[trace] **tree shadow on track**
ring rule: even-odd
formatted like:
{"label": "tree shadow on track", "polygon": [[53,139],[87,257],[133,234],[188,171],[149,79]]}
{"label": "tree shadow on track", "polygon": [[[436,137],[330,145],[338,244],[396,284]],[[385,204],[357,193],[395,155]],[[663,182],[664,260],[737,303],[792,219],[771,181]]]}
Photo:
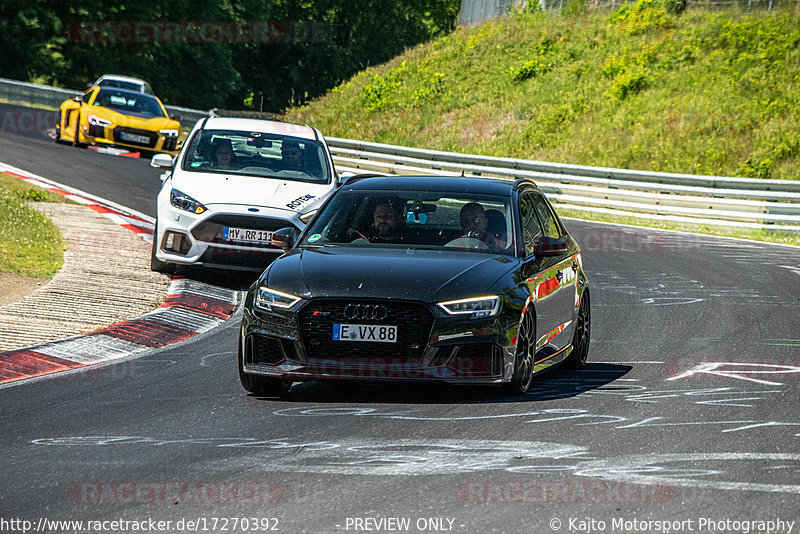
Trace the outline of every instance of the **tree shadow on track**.
{"label": "tree shadow on track", "polygon": [[505,396],[497,386],[459,386],[436,382],[410,382],[406,383],[392,382],[328,381],[295,383],[291,390],[281,399],[285,402],[345,403],[452,404],[528,403],[574,397],[597,389],[617,391],[630,387],[627,383],[614,384],[632,369],[631,365],[604,363],[587,363],[583,370],[554,369],[537,376],[528,394],[521,396]]}

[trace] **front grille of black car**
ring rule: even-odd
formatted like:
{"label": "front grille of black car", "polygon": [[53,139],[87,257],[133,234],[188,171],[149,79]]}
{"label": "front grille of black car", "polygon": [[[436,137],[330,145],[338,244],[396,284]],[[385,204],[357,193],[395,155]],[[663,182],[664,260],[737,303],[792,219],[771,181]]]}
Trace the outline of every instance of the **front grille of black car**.
{"label": "front grille of black car", "polygon": [[[115,142],[146,147],[151,148],[155,146],[158,138],[157,134],[151,131],[124,127],[115,127],[113,134],[114,140]],[[126,133],[147,137],[149,141],[145,143],[140,143],[129,140],[122,139],[121,134]]]}
{"label": "front grille of black car", "polygon": [[268,231],[275,231],[283,228],[290,227],[295,228],[299,235],[300,230],[291,223],[283,219],[278,219],[267,217],[260,217],[243,215],[221,214],[213,216],[197,225],[191,232],[196,239],[207,242],[216,243],[234,244],[259,248],[263,248],[264,245],[244,243],[239,243],[232,241],[226,241],[223,237],[223,231],[224,227],[229,227]]}
{"label": "front grille of black car", "polygon": [[[419,360],[428,342],[434,318],[423,304],[405,302],[383,301],[317,300],[313,300],[299,312],[300,334],[306,353],[310,359],[333,359],[341,361],[363,361],[371,358],[390,359],[412,363]],[[333,341],[333,324],[349,324],[395,325],[398,329],[397,342],[393,343],[358,341]],[[348,318],[345,314],[345,308],[349,305],[380,305],[386,308],[386,317],[381,320]]]}
{"label": "front grille of black car", "polygon": [[209,246],[199,260],[201,263],[236,266],[258,270],[263,270],[278,256],[284,252],[280,249],[255,249],[245,250],[231,249]]}
{"label": "front grille of black car", "polygon": [[289,341],[260,335],[251,335],[246,338],[245,362],[248,366],[257,365],[275,365],[287,359],[292,360],[296,360],[297,358],[293,343]]}

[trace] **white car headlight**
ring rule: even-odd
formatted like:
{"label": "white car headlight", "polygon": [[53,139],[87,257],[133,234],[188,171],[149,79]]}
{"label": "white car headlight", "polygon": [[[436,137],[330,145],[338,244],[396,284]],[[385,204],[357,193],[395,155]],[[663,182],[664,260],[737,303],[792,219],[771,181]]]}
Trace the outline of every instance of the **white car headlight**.
{"label": "white car headlight", "polygon": [[163,129],[158,132],[166,137],[177,137],[179,133],[178,130],[174,129]]}
{"label": "white car headlight", "polygon": [[90,125],[99,126],[104,128],[109,126],[113,123],[106,119],[104,119],[95,115],[89,115],[87,119]]}
{"label": "white car headlight", "polygon": [[438,306],[451,315],[465,315],[469,314],[471,319],[483,318],[492,316],[497,314],[499,310],[499,296],[486,296],[456,300],[438,303]]}
{"label": "white car headlight", "polygon": [[283,309],[290,308],[302,299],[296,296],[269,288],[265,286],[260,286],[255,295],[254,303],[256,307],[271,311],[273,307]]}
{"label": "white car headlight", "polygon": [[171,205],[179,209],[191,212],[197,214],[201,214],[207,210],[207,208],[199,202],[188,195],[185,194],[176,189],[172,189],[170,195],[170,201]]}

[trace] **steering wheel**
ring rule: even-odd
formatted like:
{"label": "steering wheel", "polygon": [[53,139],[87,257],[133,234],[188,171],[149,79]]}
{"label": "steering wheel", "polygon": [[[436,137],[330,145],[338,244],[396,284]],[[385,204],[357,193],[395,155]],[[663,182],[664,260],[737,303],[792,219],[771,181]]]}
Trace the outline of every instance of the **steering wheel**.
{"label": "steering wheel", "polygon": [[490,247],[481,240],[473,237],[459,237],[450,241],[443,246],[447,247],[482,251],[490,250]]}

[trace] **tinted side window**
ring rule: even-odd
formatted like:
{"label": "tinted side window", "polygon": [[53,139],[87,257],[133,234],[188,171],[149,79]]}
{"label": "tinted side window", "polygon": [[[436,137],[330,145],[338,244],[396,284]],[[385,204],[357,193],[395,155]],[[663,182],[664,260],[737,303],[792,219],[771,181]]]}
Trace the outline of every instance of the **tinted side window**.
{"label": "tinted side window", "polygon": [[543,235],[543,231],[537,214],[536,205],[533,195],[527,194],[521,197],[519,207],[522,229],[522,235],[524,255],[528,256],[534,253],[534,248],[536,241],[539,236]]}
{"label": "tinted side window", "polygon": [[535,209],[543,226],[543,234],[549,237],[560,238],[562,233],[560,226],[556,220],[554,215],[547,204],[544,198],[538,195],[532,195],[534,209]]}

